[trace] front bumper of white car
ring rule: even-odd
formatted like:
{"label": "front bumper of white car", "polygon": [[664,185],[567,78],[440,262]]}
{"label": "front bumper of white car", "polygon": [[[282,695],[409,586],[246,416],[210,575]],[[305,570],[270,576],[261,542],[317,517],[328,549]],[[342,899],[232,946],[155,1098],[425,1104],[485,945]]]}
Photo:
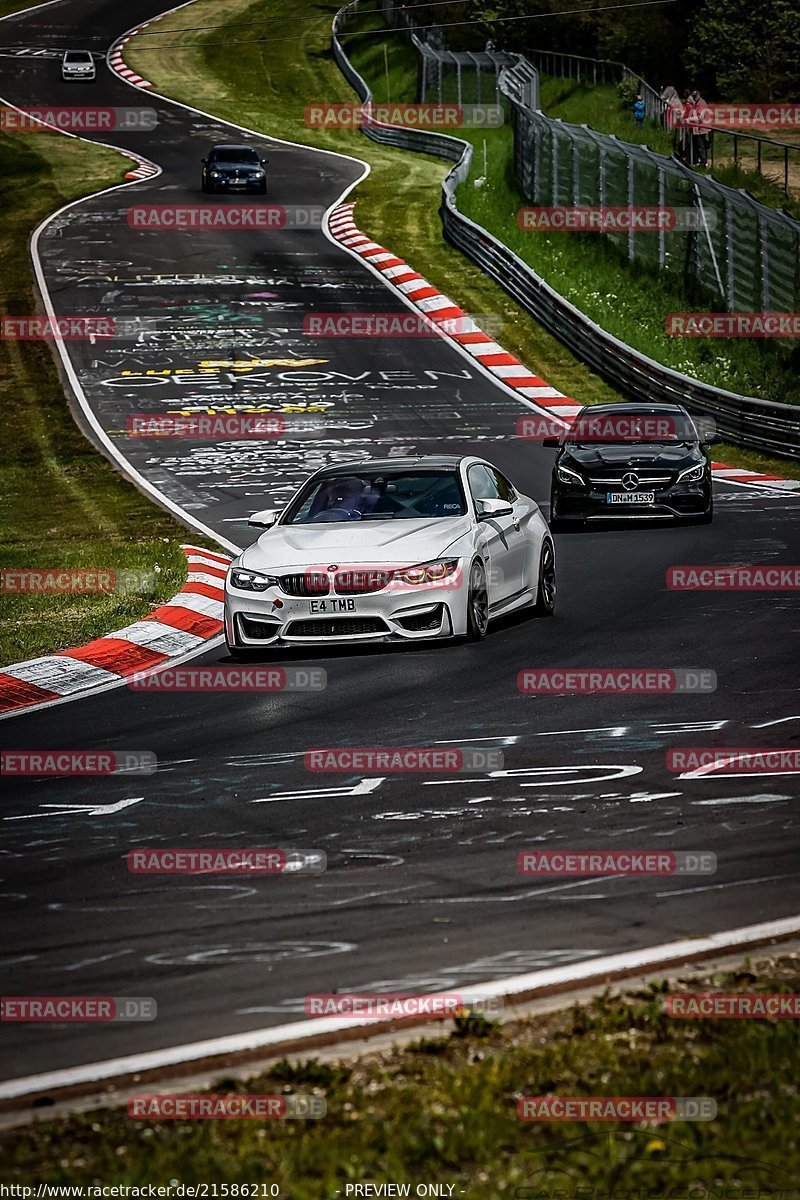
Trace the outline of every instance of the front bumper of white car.
{"label": "front bumper of white car", "polygon": [[461,571],[453,581],[416,587],[391,585],[381,591],[351,595],[329,594],[314,596],[289,595],[283,586],[272,586],[259,593],[233,587],[230,571],[225,586],[225,630],[228,643],[232,647],[257,649],[272,646],[369,642],[395,642],[443,639],[463,634],[466,629],[466,595]]}

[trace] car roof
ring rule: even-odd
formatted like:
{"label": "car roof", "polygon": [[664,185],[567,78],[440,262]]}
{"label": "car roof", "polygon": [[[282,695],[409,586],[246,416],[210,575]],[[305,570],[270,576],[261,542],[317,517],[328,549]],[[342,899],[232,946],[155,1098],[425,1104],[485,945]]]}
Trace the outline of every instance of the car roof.
{"label": "car roof", "polygon": [[617,413],[621,412],[652,413],[679,413],[688,415],[686,409],[677,403],[645,402],[608,403],[583,406],[580,416],[598,413]]}
{"label": "car roof", "polygon": [[316,472],[316,476],[328,476],[345,475],[364,469],[388,472],[400,471],[416,467],[428,470],[456,470],[461,462],[465,461],[466,456],[452,455],[429,455],[423,456],[397,457],[382,459],[366,459],[325,467]]}
{"label": "car roof", "polygon": [[217,143],[212,146],[212,150],[230,150],[235,151],[244,150],[257,152],[254,147],[244,144],[239,143],[235,144],[223,143]]}

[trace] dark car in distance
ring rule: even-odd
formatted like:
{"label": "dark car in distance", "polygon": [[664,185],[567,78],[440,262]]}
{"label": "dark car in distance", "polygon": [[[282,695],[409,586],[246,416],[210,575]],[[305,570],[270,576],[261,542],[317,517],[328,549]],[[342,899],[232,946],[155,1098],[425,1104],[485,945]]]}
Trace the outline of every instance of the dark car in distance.
{"label": "dark car in distance", "polygon": [[706,449],[719,440],[716,435],[699,433],[688,412],[679,404],[627,404],[584,406],[562,438],[545,438],[544,445],[559,448],[553,465],[550,528],[566,528],[587,522],[630,518],[653,521],[682,520],[709,524],[713,518],[711,464]]}
{"label": "dark car in distance", "polygon": [[260,157],[258,151],[245,145],[221,144],[213,146],[207,157],[202,159],[201,187],[203,192],[251,192],[265,194],[267,190],[267,180],[265,168],[268,160]]}

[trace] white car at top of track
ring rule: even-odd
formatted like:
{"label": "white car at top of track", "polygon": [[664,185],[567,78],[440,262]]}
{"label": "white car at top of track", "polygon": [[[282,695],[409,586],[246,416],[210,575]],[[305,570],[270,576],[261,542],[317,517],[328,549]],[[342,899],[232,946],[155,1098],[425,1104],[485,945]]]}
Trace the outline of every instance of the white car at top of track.
{"label": "white car at top of track", "polygon": [[254,513],[249,523],[266,531],[230,565],[225,584],[225,632],[229,651],[236,657],[271,647],[358,642],[405,642],[465,637],[477,641],[486,635],[490,619],[523,608],[545,617],[554,611],[556,589],[555,552],[548,526],[535,501],[520,493],[492,464],[473,456],[429,456],[366,461],[320,469],[304,483],[285,509]]}

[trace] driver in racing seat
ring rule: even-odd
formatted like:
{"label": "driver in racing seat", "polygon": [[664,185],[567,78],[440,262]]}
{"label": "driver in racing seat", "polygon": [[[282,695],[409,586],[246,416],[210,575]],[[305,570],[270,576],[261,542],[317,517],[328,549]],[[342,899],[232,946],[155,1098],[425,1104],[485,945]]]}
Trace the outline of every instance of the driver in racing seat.
{"label": "driver in racing seat", "polygon": [[312,521],[320,518],[324,519],[324,514],[334,510],[338,510],[350,516],[355,512],[360,513],[363,500],[362,483],[351,476],[332,480],[321,489],[313,504],[309,517]]}

